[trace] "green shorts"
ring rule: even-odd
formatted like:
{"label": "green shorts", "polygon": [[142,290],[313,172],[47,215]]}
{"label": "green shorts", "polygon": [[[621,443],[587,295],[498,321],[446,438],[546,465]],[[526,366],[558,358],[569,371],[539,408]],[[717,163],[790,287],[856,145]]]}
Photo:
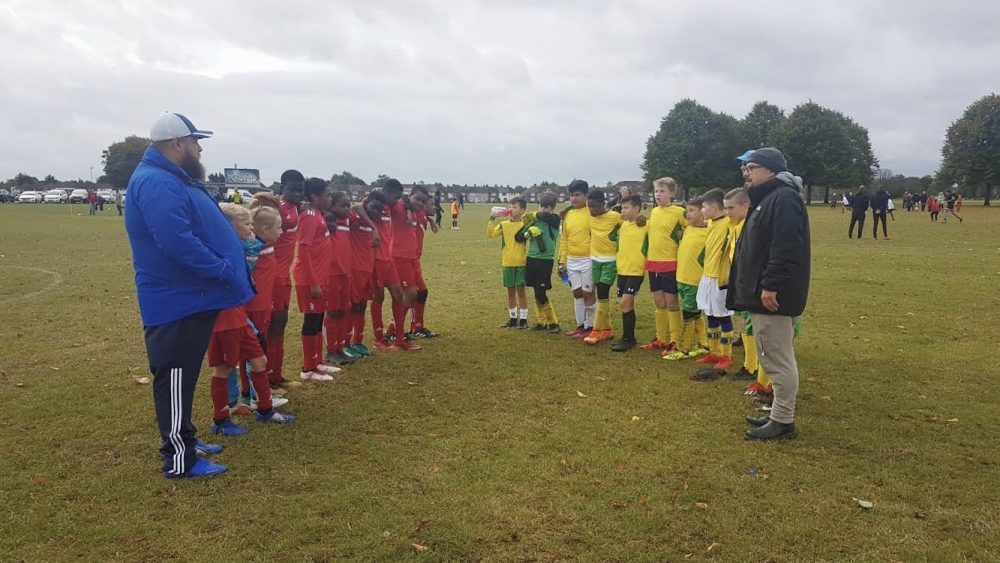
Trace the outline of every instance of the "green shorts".
{"label": "green shorts", "polygon": [[604,284],[610,286],[614,284],[617,274],[616,261],[606,262],[600,262],[592,259],[592,278],[594,284]]}
{"label": "green shorts", "polygon": [[678,296],[680,308],[684,311],[694,313],[699,311],[697,300],[698,287],[678,282],[677,281]]}
{"label": "green shorts", "polygon": [[506,288],[521,287],[525,287],[525,267],[506,267],[502,267],[502,274],[503,286]]}

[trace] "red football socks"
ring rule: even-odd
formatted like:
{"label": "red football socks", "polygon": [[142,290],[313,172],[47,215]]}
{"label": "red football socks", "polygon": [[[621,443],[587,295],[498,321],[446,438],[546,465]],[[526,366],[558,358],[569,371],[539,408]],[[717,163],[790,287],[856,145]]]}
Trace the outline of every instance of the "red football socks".
{"label": "red football socks", "polygon": [[283,378],[282,372],[284,355],[283,336],[277,336],[268,340],[268,349],[267,353],[268,367],[268,372],[271,383],[279,383]]}
{"label": "red football socks", "polygon": [[226,378],[212,377],[210,389],[213,406],[213,418],[216,423],[222,423],[230,418],[228,404],[228,382]]}
{"label": "red football socks", "polygon": [[272,403],[271,392],[266,371],[257,372],[252,370],[250,375],[255,391],[257,395],[257,410],[266,412],[272,408]]}

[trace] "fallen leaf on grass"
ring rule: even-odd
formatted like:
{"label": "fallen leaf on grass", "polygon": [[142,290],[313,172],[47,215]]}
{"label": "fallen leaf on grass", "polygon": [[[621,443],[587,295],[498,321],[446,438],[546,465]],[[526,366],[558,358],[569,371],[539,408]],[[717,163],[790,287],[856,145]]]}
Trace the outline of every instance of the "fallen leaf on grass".
{"label": "fallen leaf on grass", "polygon": [[60,367],[50,366],[50,369],[53,371],[60,371]]}
{"label": "fallen leaf on grass", "polygon": [[825,401],[829,401],[833,399],[832,398],[831,396],[821,396],[820,399]]}
{"label": "fallen leaf on grass", "polygon": [[418,383],[409,381],[405,382],[409,385],[413,386],[418,385]]}
{"label": "fallen leaf on grass", "polygon": [[419,531],[425,528],[430,521],[430,519],[422,519],[418,524],[415,531]]}
{"label": "fallen leaf on grass", "polygon": [[584,398],[588,397],[589,396],[585,394],[578,390],[576,392],[578,396]]}
{"label": "fallen leaf on grass", "polygon": [[640,417],[636,416],[632,416],[631,421],[636,422],[636,421],[640,421]]}
{"label": "fallen leaf on grass", "polygon": [[24,387],[24,383],[20,382],[18,382],[14,384],[16,385],[14,386],[19,387]]}
{"label": "fallen leaf on grass", "polygon": [[428,546],[417,543],[412,543],[411,545],[415,552],[416,553],[422,553],[426,552],[430,549]]}
{"label": "fallen leaf on grass", "polygon": [[709,507],[707,503],[701,502],[696,502],[694,505],[703,510],[708,510]]}
{"label": "fallen leaf on grass", "polygon": [[853,500],[856,501],[859,506],[864,509],[872,509],[874,505],[873,504],[872,502],[852,497]]}
{"label": "fallen leaf on grass", "polygon": [[951,418],[953,419],[949,419],[945,422],[952,423],[958,423],[960,419],[956,418]]}
{"label": "fallen leaf on grass", "polygon": [[606,378],[600,376],[596,376],[596,380],[597,379],[601,381],[606,381]]}
{"label": "fallen leaf on grass", "polygon": [[150,383],[150,379],[147,377],[138,377],[140,378],[135,378],[134,381],[136,384],[145,385]]}
{"label": "fallen leaf on grass", "polygon": [[723,544],[715,542],[714,542],[708,547],[707,551],[712,551],[715,549],[721,548]]}
{"label": "fallen leaf on grass", "polygon": [[626,507],[627,503],[623,501],[616,501],[612,503],[612,506],[617,509],[621,509]]}

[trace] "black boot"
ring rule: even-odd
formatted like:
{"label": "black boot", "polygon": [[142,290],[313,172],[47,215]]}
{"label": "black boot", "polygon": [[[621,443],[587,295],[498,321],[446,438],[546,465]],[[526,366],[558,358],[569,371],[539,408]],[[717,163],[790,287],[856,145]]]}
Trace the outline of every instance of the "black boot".
{"label": "black boot", "polygon": [[611,346],[611,350],[617,352],[624,352],[630,350],[636,346],[636,340],[625,339],[623,338],[613,345]]}
{"label": "black boot", "polygon": [[770,421],[770,417],[746,417],[746,423],[752,426],[757,427],[761,427],[765,425]]}
{"label": "black boot", "polygon": [[755,429],[746,432],[746,440],[759,440],[766,441],[794,439],[797,435],[794,423],[785,424],[770,419],[765,425]]}
{"label": "black boot", "polygon": [[732,380],[740,380],[745,381],[756,380],[757,378],[756,374],[749,372],[744,366],[738,371],[728,376]]}

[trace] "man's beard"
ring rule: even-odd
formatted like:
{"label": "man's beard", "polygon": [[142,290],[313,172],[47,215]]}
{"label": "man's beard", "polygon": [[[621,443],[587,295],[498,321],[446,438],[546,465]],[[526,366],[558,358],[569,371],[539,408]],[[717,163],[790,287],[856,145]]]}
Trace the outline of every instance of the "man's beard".
{"label": "man's beard", "polygon": [[206,178],[206,169],[197,157],[188,156],[184,161],[179,164],[179,167],[193,180],[204,182]]}

